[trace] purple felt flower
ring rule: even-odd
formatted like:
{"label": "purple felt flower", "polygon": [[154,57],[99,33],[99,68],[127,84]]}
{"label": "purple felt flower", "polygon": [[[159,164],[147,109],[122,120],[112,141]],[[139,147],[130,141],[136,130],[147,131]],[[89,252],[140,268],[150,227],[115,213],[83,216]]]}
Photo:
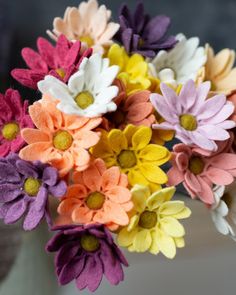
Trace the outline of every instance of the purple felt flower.
{"label": "purple felt flower", "polygon": [[104,275],[112,285],[116,285],[124,279],[124,275],[122,265],[128,266],[128,263],[119,249],[114,242],[110,233],[103,225],[76,226],[70,225],[72,226],[63,226],[53,229],[59,231],[48,243],[46,247],[47,251],[52,252],[57,252],[55,260],[56,271],[58,276],[59,283],[63,285],[67,284],[73,280],[76,280],[76,284],[79,290],[83,290],[87,287],[93,293],[99,286]]}
{"label": "purple felt flower", "polygon": [[174,36],[168,36],[167,32],[170,25],[170,18],[164,15],[159,15],[151,19],[148,14],[145,14],[143,3],[138,3],[135,10],[133,14],[127,6],[126,4],[123,4],[120,10],[119,17],[120,25],[120,29],[116,36],[117,41],[123,44],[125,48],[128,53],[138,53],[146,57],[153,58],[159,50],[167,50],[173,48],[177,41]]}
{"label": "purple felt flower", "polygon": [[25,86],[30,88],[37,89],[37,83],[42,80],[43,80],[46,75],[51,75],[59,79],[64,82],[67,82],[69,79],[77,70],[84,57],[89,57],[92,53],[92,48],[86,49],[82,52],[81,47],[81,41],[72,42],[67,39],[63,34],[58,39],[57,43],[55,47],[48,41],[42,37],[38,38],[37,43],[38,52],[37,52],[30,48],[23,48],[22,52],[22,56],[27,65],[30,69],[16,69],[12,70],[11,75],[20,83]]}
{"label": "purple felt flower", "polygon": [[34,162],[28,162],[23,160],[16,154],[12,153],[5,158],[0,158],[0,218],[3,219],[5,224],[11,224],[17,222],[24,214],[24,219],[23,228],[26,230],[32,230],[37,227],[41,220],[46,217],[50,226],[50,219],[48,207],[48,202],[49,195],[56,197],[62,197],[65,193],[67,188],[65,182],[59,179],[58,175],[58,171],[54,168],[46,164],[44,164],[38,161]]}

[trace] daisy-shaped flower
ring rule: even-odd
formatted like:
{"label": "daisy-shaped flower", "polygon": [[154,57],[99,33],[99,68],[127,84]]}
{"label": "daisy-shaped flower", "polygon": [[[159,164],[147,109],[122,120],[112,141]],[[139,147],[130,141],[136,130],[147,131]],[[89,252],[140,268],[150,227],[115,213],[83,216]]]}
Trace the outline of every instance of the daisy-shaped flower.
{"label": "daisy-shaped flower", "polygon": [[118,95],[118,88],[112,84],[119,70],[119,66],[109,66],[109,60],[98,54],[94,54],[88,58],[84,58],[78,71],[70,77],[67,84],[52,76],[46,76],[44,80],[40,81],[38,85],[39,90],[44,94],[48,94],[56,98],[59,102],[56,107],[65,114],[75,115],[89,117],[97,117],[108,112],[115,111],[117,107],[113,100]]}
{"label": "daisy-shaped flower", "polygon": [[148,251],[153,254],[163,253],[168,258],[174,258],[176,254],[176,247],[184,247],[184,239],[185,231],[183,227],[179,222],[178,219],[188,218],[191,213],[190,209],[185,206],[184,202],[180,201],[171,201],[175,191],[174,187],[165,188],[152,194],[147,186],[135,185],[132,191],[132,199],[134,203],[134,210],[129,225],[121,230],[118,235],[118,244],[123,247],[127,247],[130,252],[144,252]]}
{"label": "daisy-shaped flower", "polygon": [[75,172],[73,178],[74,184],[68,187],[67,193],[58,208],[58,213],[61,215],[71,219],[73,223],[80,224],[84,224],[97,223],[104,224],[114,231],[120,226],[128,225],[129,219],[127,212],[131,210],[133,206],[131,199],[131,193],[127,187],[128,183],[127,176],[121,173],[118,167],[113,167],[106,169],[105,163],[100,159],[96,159],[84,172]]}
{"label": "daisy-shaped flower", "polygon": [[219,153],[212,154],[205,150],[202,150],[196,147],[192,148],[183,144],[178,144],[173,147],[173,152],[171,160],[172,168],[168,172],[168,184],[172,186],[182,183],[192,198],[199,198],[203,202],[207,204],[214,204],[213,185],[227,185],[231,184],[236,176],[236,155],[223,150]]}
{"label": "daisy-shaped flower", "polygon": [[48,163],[59,170],[60,176],[65,176],[73,168],[80,171],[85,169],[89,166],[90,156],[88,149],[99,141],[99,134],[93,131],[91,131],[101,123],[101,118],[91,119],[82,117],[67,115],[59,111],[56,107],[56,102],[44,97],[40,102],[35,102],[29,109],[30,115],[37,129],[26,128],[21,131],[23,139],[29,144],[21,150],[19,155],[22,159],[30,161],[39,160],[45,163]]}
{"label": "daisy-shaped flower", "polygon": [[97,158],[102,158],[108,167],[118,166],[122,172],[128,175],[128,179],[131,186],[138,184],[149,185],[156,189],[160,188],[160,185],[167,182],[167,175],[161,170],[159,166],[167,162],[170,157],[170,153],[165,147],[153,144],[150,143],[152,135],[151,128],[143,126],[137,127],[129,124],[124,130],[114,129],[109,132],[102,132],[101,139],[98,144],[91,149],[92,154]]}
{"label": "daisy-shaped flower", "polygon": [[20,83],[25,86],[30,88],[37,89],[37,83],[42,80],[43,80],[46,75],[51,75],[61,80],[62,81],[67,82],[71,75],[76,72],[83,58],[92,55],[92,49],[86,49],[82,54],[81,49],[81,41],[74,42],[70,42],[63,34],[58,39],[55,47],[48,41],[42,37],[38,38],[37,43],[38,52],[30,48],[24,48],[22,51],[22,56],[25,62],[29,69],[16,69],[12,70],[11,75]]}
{"label": "daisy-shaped flower", "polygon": [[120,29],[116,37],[117,40],[124,45],[125,48],[128,53],[138,53],[146,57],[153,58],[158,51],[171,49],[177,42],[176,38],[173,36],[168,36],[167,32],[170,25],[170,18],[163,15],[159,15],[152,18],[147,14],[145,14],[144,7],[143,3],[138,3],[133,14],[125,3],[123,4],[120,10],[119,17],[120,25]]}
{"label": "daisy-shaped flower", "polygon": [[182,34],[180,34],[175,37],[179,41],[173,49],[169,51],[162,50],[158,53],[154,59],[150,61],[149,65],[149,69],[152,76],[158,78],[162,82],[172,85],[173,87],[177,87],[179,84],[183,84],[190,79],[196,81],[200,70],[204,66],[207,57],[205,51],[203,47],[199,47],[199,38],[195,37],[188,39]]}
{"label": "daisy-shaped flower", "polygon": [[227,102],[225,95],[222,94],[206,99],[210,89],[210,82],[203,83],[197,87],[195,87],[193,80],[189,80],[183,87],[178,97],[172,88],[163,83],[161,85],[162,96],[158,94],[152,94],[150,99],[156,110],[163,118],[165,122],[158,124],[154,124],[152,128],[174,130],[176,138],[188,145],[196,145],[206,150],[215,151],[217,148],[215,141],[224,141],[230,137],[229,132],[225,131],[236,126],[235,122],[229,119],[234,110],[234,106],[231,102]]}
{"label": "daisy-shaped flower", "polygon": [[88,47],[92,47],[94,51],[103,54],[105,49],[109,47],[113,43],[112,39],[113,37],[119,29],[119,24],[113,22],[109,22],[111,15],[111,11],[107,9],[105,5],[98,6],[98,2],[95,0],[90,0],[87,2],[81,2],[78,8],[74,7],[68,7],[66,10],[63,18],[56,17],[53,22],[53,28],[52,32],[48,30],[47,32],[50,37],[55,40],[63,33],[69,40],[79,40],[86,44]]}

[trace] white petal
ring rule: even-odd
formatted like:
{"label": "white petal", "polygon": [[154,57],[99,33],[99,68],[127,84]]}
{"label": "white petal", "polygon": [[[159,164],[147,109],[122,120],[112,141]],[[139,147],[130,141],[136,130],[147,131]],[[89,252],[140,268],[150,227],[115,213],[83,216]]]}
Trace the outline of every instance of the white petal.
{"label": "white petal", "polygon": [[106,104],[110,102],[118,95],[118,91],[119,91],[118,87],[114,86],[109,86],[111,87],[104,88],[95,98],[96,102],[99,104]]}
{"label": "white petal", "polygon": [[71,91],[72,96],[75,96],[82,91],[83,91],[85,81],[84,72],[83,70],[79,70],[79,71],[72,75],[69,80],[68,82],[68,86],[70,93]]}

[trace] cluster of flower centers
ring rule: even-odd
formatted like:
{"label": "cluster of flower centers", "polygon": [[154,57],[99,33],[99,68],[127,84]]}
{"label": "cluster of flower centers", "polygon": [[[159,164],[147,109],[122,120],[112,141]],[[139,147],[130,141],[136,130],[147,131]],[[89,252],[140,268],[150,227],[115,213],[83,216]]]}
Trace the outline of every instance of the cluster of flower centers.
{"label": "cluster of flower centers", "polygon": [[94,103],[94,98],[92,94],[88,91],[82,91],[84,92],[80,92],[75,98],[76,99],[74,99],[78,107],[84,110],[85,109],[87,108]]}
{"label": "cluster of flower centers", "polygon": [[20,129],[18,124],[13,122],[14,123],[8,123],[3,126],[2,131],[2,135],[5,139],[10,140],[11,140],[15,139],[20,130]]}
{"label": "cluster of flower centers", "polygon": [[190,158],[188,167],[191,172],[196,175],[201,174],[203,172],[205,164],[204,164],[203,160],[199,157],[198,156],[194,156]]}
{"label": "cluster of flower centers", "polygon": [[31,178],[27,178],[24,183],[24,188],[23,188],[24,190],[28,195],[33,197],[37,195],[41,186],[41,181],[35,178],[29,177]]}
{"label": "cluster of flower centers", "polygon": [[53,138],[53,146],[57,149],[63,151],[64,151],[70,148],[72,144],[73,140],[73,139],[72,135],[68,132],[64,130],[60,130],[56,132]]}
{"label": "cluster of flower centers", "polygon": [[103,194],[99,192],[92,192],[91,195],[90,193],[86,199],[86,204],[89,209],[94,210],[98,210],[102,208],[105,201],[105,197],[104,194]]}
{"label": "cluster of flower centers", "polygon": [[99,239],[93,235],[89,234],[85,234],[81,236],[80,241],[81,246],[85,251],[90,252],[94,252],[99,249],[100,245]]}
{"label": "cluster of flower centers", "polygon": [[181,127],[182,127],[186,130],[189,131],[193,131],[197,129],[197,121],[195,117],[193,115],[189,114],[184,114],[180,116],[179,119]]}
{"label": "cluster of flower centers", "polygon": [[121,168],[125,168],[126,169],[131,168],[135,166],[137,162],[137,159],[135,154],[134,151],[128,150],[122,150],[118,156],[117,159],[119,164]]}
{"label": "cluster of flower centers", "polygon": [[139,222],[139,226],[145,229],[150,229],[156,226],[157,222],[157,216],[156,212],[154,212],[146,210],[147,211],[142,212],[141,216],[140,214]]}

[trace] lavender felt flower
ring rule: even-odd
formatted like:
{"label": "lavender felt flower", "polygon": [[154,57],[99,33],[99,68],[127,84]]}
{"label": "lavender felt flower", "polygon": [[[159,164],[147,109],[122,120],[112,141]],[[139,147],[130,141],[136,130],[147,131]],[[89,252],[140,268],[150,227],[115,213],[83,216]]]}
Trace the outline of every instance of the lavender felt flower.
{"label": "lavender felt flower", "polygon": [[28,162],[23,160],[16,154],[12,153],[5,158],[0,158],[0,218],[4,220],[5,224],[11,224],[17,222],[24,214],[25,216],[23,226],[24,230],[32,230],[37,227],[41,220],[46,217],[49,222],[48,201],[49,195],[56,197],[62,197],[66,191],[66,183],[58,179],[58,173],[56,169],[40,162]]}
{"label": "lavender felt flower", "polygon": [[70,226],[64,226],[53,228],[59,231],[48,243],[46,247],[47,251],[52,252],[57,252],[55,260],[55,264],[59,282],[61,285],[65,285],[74,280],[76,280],[76,284],[79,290],[83,290],[87,287],[92,293],[99,287],[104,274],[108,280],[112,285],[116,285],[124,279],[124,275],[122,265],[129,266],[124,256],[114,242],[110,233],[104,226],[100,225],[78,226],[72,225]]}
{"label": "lavender felt flower", "polygon": [[120,29],[116,36],[117,41],[123,44],[125,48],[128,53],[138,53],[146,57],[153,58],[159,50],[167,50],[173,48],[177,41],[174,36],[168,36],[167,32],[170,25],[170,18],[164,15],[159,15],[151,19],[148,14],[145,14],[143,3],[138,3],[135,10],[133,14],[127,6],[126,4],[123,4],[120,10],[119,17],[120,25]]}

